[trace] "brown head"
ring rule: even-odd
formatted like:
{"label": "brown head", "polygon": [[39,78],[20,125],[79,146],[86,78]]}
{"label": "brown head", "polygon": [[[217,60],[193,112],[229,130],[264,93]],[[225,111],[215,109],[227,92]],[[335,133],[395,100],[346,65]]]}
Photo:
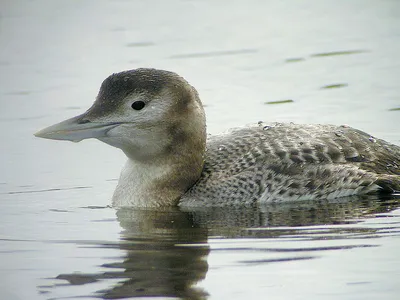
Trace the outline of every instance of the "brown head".
{"label": "brown head", "polygon": [[182,164],[189,165],[180,177],[185,175],[187,179],[182,182],[182,177],[169,185],[178,185],[180,189],[189,188],[184,186],[192,184],[199,178],[203,165],[203,156],[205,151],[206,133],[205,114],[197,92],[185,79],[172,72],[153,69],[136,69],[113,74],[104,80],[95,102],[85,113],[39,131],[36,136],[49,139],[79,141],[90,138],[96,138],[108,144],[123,150],[129,159],[144,164],[175,165],[182,170]]}

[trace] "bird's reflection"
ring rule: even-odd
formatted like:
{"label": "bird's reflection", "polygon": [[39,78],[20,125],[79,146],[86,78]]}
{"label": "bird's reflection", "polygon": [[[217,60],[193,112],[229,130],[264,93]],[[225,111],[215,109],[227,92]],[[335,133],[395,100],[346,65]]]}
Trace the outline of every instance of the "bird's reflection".
{"label": "bird's reflection", "polygon": [[[118,221],[122,229],[120,242],[101,245],[99,247],[115,247],[124,252],[124,256],[121,261],[103,264],[109,271],[96,274],[60,274],[56,278],[65,280],[72,285],[80,285],[93,282],[110,280],[110,287],[96,292],[97,297],[105,299],[116,299],[134,297],[167,297],[187,299],[202,299],[207,298],[207,292],[196,286],[196,283],[204,279],[208,270],[207,257],[209,253],[208,239],[212,236],[237,238],[242,237],[265,238],[272,237],[276,238],[286,234],[293,234],[290,230],[286,232],[278,229],[283,227],[288,228],[301,226],[322,225],[346,224],[359,221],[361,217],[376,213],[387,212],[399,207],[399,197],[384,198],[375,196],[368,196],[361,198],[351,198],[332,201],[310,202],[280,204],[246,208],[205,209],[194,211],[181,211],[177,209],[160,210],[156,211],[152,210],[121,209],[116,212]],[[250,230],[253,228],[264,228],[269,230]],[[118,279],[117,284],[109,279]]]}
{"label": "bird's reflection", "polygon": [[177,209],[172,209],[155,211],[147,210],[121,209],[116,212],[118,220],[122,228],[120,243],[103,245],[105,247],[116,247],[126,253],[122,261],[101,265],[111,270],[100,274],[61,274],[56,278],[66,280],[71,284],[76,285],[88,283],[100,280],[113,279],[118,279],[119,283],[109,288],[96,292],[97,296],[104,299],[118,299],[122,298],[158,296],[188,299],[204,299],[206,294],[202,289],[194,287],[196,283],[204,278],[208,270],[207,257],[209,250],[207,243],[207,229],[196,227],[190,213],[181,212]]}
{"label": "bird's reflection", "polygon": [[234,235],[232,237],[241,237],[246,236],[246,228],[265,227],[285,227],[323,225],[346,224],[360,221],[355,219],[364,217],[373,214],[387,212],[399,207],[400,195],[364,195],[330,200],[312,201],[306,201],[295,203],[274,203],[262,205],[252,208],[243,209],[243,207],[200,209],[192,213],[194,222],[198,226],[207,227],[209,236],[213,232],[220,236]]}
{"label": "bird's reflection", "polygon": [[206,229],[196,227],[190,214],[176,210],[160,211],[143,211],[122,209],[117,212],[117,216],[123,230],[121,240],[120,248],[126,251],[126,256],[123,262],[111,266],[125,269],[119,274],[128,279],[111,289],[103,292],[104,298],[115,298],[141,296],[153,296],[178,297],[192,299],[200,299],[205,296],[205,292],[194,287],[195,283],[203,279],[208,269],[206,257],[209,252]]}

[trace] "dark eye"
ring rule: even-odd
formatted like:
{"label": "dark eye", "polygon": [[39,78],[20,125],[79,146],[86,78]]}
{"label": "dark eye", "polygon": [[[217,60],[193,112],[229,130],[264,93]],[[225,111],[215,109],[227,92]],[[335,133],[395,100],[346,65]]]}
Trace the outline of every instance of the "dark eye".
{"label": "dark eye", "polygon": [[145,104],[143,101],[136,101],[132,103],[131,107],[136,110],[140,110],[144,108]]}

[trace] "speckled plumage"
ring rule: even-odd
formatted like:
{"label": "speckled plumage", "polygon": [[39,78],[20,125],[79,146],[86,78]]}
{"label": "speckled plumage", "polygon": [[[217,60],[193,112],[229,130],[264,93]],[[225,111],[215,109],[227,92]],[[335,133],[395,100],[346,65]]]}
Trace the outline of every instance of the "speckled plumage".
{"label": "speckled plumage", "polygon": [[[392,192],[400,190],[400,147],[389,143],[347,126],[282,124],[278,123],[268,124],[261,122],[252,126],[233,129],[229,133],[207,137],[204,110],[197,92],[186,80],[172,72],[153,69],[138,69],[113,74],[104,80],[96,100],[90,109],[83,114],[46,128],[35,135],[45,138],[78,141],[89,138],[96,138],[123,151],[129,159],[122,172],[113,197],[113,206],[157,207],[179,205],[183,207],[250,205],[258,203],[335,198],[368,193],[376,191]],[[141,102],[140,108],[133,104]]]}
{"label": "speckled plumage", "polygon": [[306,125],[275,123],[267,124],[259,121],[259,124],[250,127],[233,129],[228,133],[210,137],[207,142],[207,149],[204,168],[199,181],[182,197],[181,206],[196,206],[244,204],[253,204],[259,202],[271,202],[333,198],[367,193],[378,190],[389,192],[400,190],[400,147],[375,138],[361,131],[345,126],[323,125]]}

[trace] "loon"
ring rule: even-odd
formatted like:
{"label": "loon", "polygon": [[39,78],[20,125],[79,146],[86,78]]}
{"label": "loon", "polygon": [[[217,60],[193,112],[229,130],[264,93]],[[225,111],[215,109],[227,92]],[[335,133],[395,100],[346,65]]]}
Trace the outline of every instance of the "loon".
{"label": "loon", "polygon": [[260,122],[213,136],[207,136],[205,113],[197,91],[186,80],[175,73],[157,69],[141,68],[112,74],[104,80],[94,103],[85,113],[46,128],[36,133],[37,137],[49,139],[77,141],[94,138],[122,150],[128,159],[121,173],[112,201],[114,207],[163,207],[167,206],[204,207],[241,205],[247,206],[271,202],[323,199],[332,199],[346,196],[366,194],[379,191],[393,193],[400,190],[400,147],[348,126],[320,125],[306,125]]}

